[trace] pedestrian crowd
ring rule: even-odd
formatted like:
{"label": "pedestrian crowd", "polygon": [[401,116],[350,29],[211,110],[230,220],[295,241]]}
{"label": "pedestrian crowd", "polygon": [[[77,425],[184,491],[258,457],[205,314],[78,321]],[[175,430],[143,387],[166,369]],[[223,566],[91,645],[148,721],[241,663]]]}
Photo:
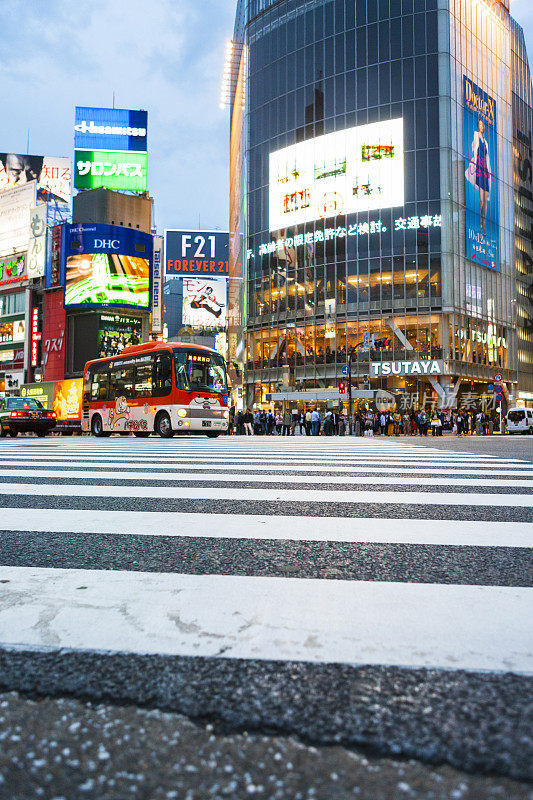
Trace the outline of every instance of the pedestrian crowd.
{"label": "pedestrian crowd", "polygon": [[[357,436],[372,436],[376,435],[397,436],[403,435],[410,436],[442,436],[444,428],[459,436],[476,434],[481,435],[493,434],[495,427],[495,417],[484,412],[467,411],[460,409],[454,412],[433,410],[429,413],[423,410],[402,413],[398,411],[365,411],[356,413],[353,420],[353,433]],[[296,435],[319,436],[347,435],[348,431],[347,415],[331,410],[322,415],[318,409],[303,411],[295,409],[278,412],[259,410],[253,412],[249,410],[236,412],[232,407],[230,412],[229,433],[237,435],[274,435],[283,436]]]}
{"label": "pedestrian crowd", "polygon": [[235,412],[233,408],[230,412],[230,421],[229,432],[238,435],[266,435],[293,436],[297,434],[310,436],[327,435],[345,435],[347,431],[347,420],[345,415],[329,410],[322,416],[318,409],[303,411],[296,409],[275,413],[271,411],[259,411],[253,412],[249,410]]}

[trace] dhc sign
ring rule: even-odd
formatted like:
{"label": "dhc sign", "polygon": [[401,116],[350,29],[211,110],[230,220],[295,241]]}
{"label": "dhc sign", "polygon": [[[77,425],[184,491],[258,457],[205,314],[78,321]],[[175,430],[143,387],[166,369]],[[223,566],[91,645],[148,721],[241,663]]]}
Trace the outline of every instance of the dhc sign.
{"label": "dhc sign", "polygon": [[425,361],[418,360],[414,361],[394,361],[372,362],[370,366],[371,370],[371,377],[400,376],[421,375],[441,375],[443,372],[443,365],[441,361],[433,360]]}

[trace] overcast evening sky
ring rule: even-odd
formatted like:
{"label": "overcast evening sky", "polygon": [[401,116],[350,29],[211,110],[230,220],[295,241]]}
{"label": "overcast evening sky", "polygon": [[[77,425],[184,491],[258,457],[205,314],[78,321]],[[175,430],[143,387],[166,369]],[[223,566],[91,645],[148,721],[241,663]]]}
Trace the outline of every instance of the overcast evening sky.
{"label": "overcast evening sky", "polygon": [[[73,156],[74,106],[111,106],[114,90],[116,107],[148,109],[149,189],[155,200],[155,222],[160,232],[166,227],[197,228],[200,216],[201,228],[228,227],[228,144],[229,112],[218,107],[226,41],[232,37],[236,0],[3,0],[0,4],[0,25],[3,45],[0,49],[1,151],[26,152],[28,128],[30,132],[30,154]],[[533,65],[533,0],[511,0],[511,12],[525,30],[530,61]]]}

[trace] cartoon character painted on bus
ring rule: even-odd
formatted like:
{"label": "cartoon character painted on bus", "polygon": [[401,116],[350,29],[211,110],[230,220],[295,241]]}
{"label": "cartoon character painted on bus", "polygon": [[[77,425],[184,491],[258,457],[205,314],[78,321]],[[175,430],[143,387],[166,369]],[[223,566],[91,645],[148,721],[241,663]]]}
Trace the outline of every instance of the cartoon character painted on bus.
{"label": "cartoon character painted on bus", "polygon": [[128,405],[127,400],[125,396],[120,396],[115,399],[115,407],[109,411],[109,425],[115,427],[120,420],[127,420],[129,416],[130,408]]}

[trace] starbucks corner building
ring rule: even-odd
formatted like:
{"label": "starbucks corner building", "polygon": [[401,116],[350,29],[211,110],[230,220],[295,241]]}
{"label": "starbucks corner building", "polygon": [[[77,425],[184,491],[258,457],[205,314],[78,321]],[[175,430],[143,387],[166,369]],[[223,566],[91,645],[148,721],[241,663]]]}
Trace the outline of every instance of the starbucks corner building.
{"label": "starbucks corner building", "polygon": [[[522,30],[510,16],[507,0],[244,0],[238,4],[233,49],[234,72],[231,139],[230,276],[230,360],[242,366],[244,401],[248,407],[265,401],[267,394],[289,386],[296,390],[337,388],[344,367],[350,360],[354,385],[412,395],[415,408],[431,398],[490,396],[495,375],[502,375],[504,408],[520,399],[533,406],[533,246],[532,87]],[[244,281],[231,280],[231,266],[242,260],[246,264]]]}

